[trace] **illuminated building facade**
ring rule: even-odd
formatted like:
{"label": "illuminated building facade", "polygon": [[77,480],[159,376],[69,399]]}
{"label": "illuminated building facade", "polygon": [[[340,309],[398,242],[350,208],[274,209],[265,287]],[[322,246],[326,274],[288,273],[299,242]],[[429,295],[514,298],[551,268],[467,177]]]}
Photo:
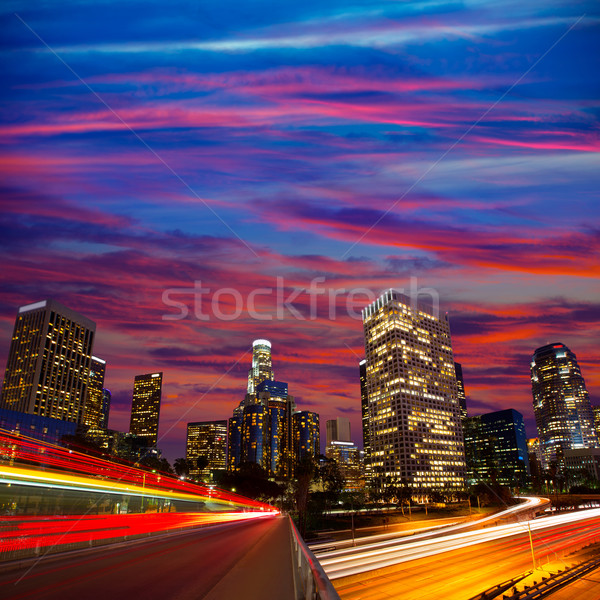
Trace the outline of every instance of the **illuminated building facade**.
{"label": "illuminated building facade", "polygon": [[356,491],[364,488],[365,481],[364,480],[363,463],[361,455],[359,450],[351,440],[351,430],[349,418],[341,417],[335,419],[326,421],[326,445],[325,454],[327,458],[336,462],[340,471],[344,478],[345,482],[344,491]]}
{"label": "illuminated building facade", "polygon": [[[215,471],[224,471],[227,467],[227,420],[218,420],[216,421],[195,422],[187,424],[186,458],[190,466],[189,476],[195,479],[212,479]],[[206,466],[200,470],[198,463],[198,458],[206,459]]]}
{"label": "illuminated building facade", "polygon": [[257,401],[268,408],[269,429],[268,433],[269,445],[268,471],[272,477],[286,478],[291,475],[293,463],[292,446],[292,415],[295,409],[294,398],[288,394],[288,383],[265,379],[256,386]]}
{"label": "illuminated building facade", "polygon": [[527,441],[524,420],[522,414],[512,409],[507,409],[465,419],[464,436],[467,471],[467,478],[472,484],[481,481],[493,481],[511,487],[522,487],[528,484],[530,471]]}
{"label": "illuminated building facade", "polygon": [[455,369],[455,373],[457,386],[457,396],[459,403],[460,407],[461,419],[463,420],[467,418],[467,413],[466,398],[463,375],[462,366],[461,364],[454,362]]}
{"label": "illuminated building facade", "polygon": [[229,419],[228,436],[227,468],[229,471],[233,471],[237,469],[242,461],[242,438],[243,412],[240,414],[235,414]]}
{"label": "illuminated building facade", "polygon": [[298,411],[293,416],[293,434],[294,456],[297,463],[305,458],[309,458],[317,459],[320,453],[320,438],[319,415],[316,413],[308,411]]}
{"label": "illuminated building facade", "polygon": [[409,298],[393,290],[389,290],[362,311],[365,337],[367,408],[370,444],[370,478],[376,487],[388,478],[405,482],[420,493],[442,488],[459,490],[464,487],[465,464],[463,438],[449,325],[447,314],[438,318],[430,308],[412,303]]}
{"label": "illuminated building facade", "polygon": [[83,421],[85,404],[88,394],[88,385],[96,324],[89,319],[53,300],[46,300],[19,308],[11,343],[0,401],[0,407],[10,410],[77,423]]}
{"label": "illuminated building facade", "polygon": [[92,355],[89,377],[88,388],[88,396],[85,405],[83,424],[89,427],[98,428],[102,426],[103,419],[104,385],[105,372],[106,362]]}
{"label": "illuminated building facade", "polygon": [[134,378],[134,384],[130,428],[131,433],[145,440],[148,447],[155,447],[157,443],[162,389],[162,372],[158,373],[139,375]]}
{"label": "illuminated building facade", "polygon": [[109,416],[112,396],[111,392],[107,389],[103,389],[102,398],[102,414],[101,416],[100,427],[104,429],[108,429]]}
{"label": "illuminated building facade", "polygon": [[361,411],[362,423],[364,468],[367,478],[370,471],[370,460],[371,452],[369,422],[369,409],[367,385],[367,362],[365,358],[359,362],[360,389],[361,397]]}
{"label": "illuminated building facade", "polygon": [[593,413],[588,393],[575,355],[568,347],[560,342],[539,347],[534,353],[531,363],[531,373],[533,404],[544,469],[548,468],[553,461],[561,464],[565,450],[598,447]]}

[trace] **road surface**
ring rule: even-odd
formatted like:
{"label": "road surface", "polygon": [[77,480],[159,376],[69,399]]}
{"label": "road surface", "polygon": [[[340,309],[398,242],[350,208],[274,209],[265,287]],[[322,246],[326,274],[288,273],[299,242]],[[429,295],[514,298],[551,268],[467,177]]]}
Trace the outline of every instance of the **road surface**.
{"label": "road surface", "polygon": [[286,517],[270,517],[201,529],[191,532],[92,550],[34,561],[30,560],[17,570],[0,570],[0,586],[3,598],[13,600],[29,599],[42,600],[104,600],[125,598],[129,600],[220,600],[239,598],[247,600],[270,598],[284,599],[293,597],[293,582],[289,524]]}
{"label": "road surface", "polygon": [[[333,583],[342,600],[429,600],[466,600],[494,585],[511,578],[532,568],[532,558],[527,530],[519,534],[458,549],[347,577],[335,579]],[[537,566],[542,568],[547,559],[542,557],[560,557],[569,548],[576,549],[587,543],[600,539],[600,518],[596,517],[581,521],[559,525],[555,527],[534,531],[533,538]],[[568,559],[562,559],[562,564],[571,566]],[[540,581],[543,574],[539,568]]]}

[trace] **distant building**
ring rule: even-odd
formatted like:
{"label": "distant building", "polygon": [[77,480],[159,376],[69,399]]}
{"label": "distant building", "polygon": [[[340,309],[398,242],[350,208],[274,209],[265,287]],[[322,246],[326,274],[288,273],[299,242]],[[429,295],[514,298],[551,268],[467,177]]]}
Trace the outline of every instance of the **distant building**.
{"label": "distant building", "polygon": [[320,453],[320,438],[319,415],[313,412],[307,411],[298,411],[293,416],[293,433],[294,455],[297,462],[301,461],[306,458],[311,458],[316,459]]}
{"label": "distant building", "polygon": [[467,460],[467,477],[471,482],[484,481],[496,481],[501,484],[513,487],[522,487],[528,484],[530,473],[527,442],[524,421],[522,414],[512,409],[508,409],[485,414],[480,416],[467,418],[465,424],[465,452]]}
{"label": "distant building", "polygon": [[242,440],[243,418],[243,413],[241,414],[234,414],[234,416],[229,419],[228,436],[227,468],[229,471],[233,471],[237,469],[242,461]]}
{"label": "distant building", "polygon": [[553,461],[560,465],[566,450],[598,447],[594,417],[588,393],[575,355],[568,347],[561,343],[553,343],[539,348],[535,351],[531,363],[531,374],[533,405],[539,437],[544,469],[548,468]]}
{"label": "distant building", "polygon": [[326,445],[325,454],[327,458],[336,462],[341,473],[344,477],[345,481],[344,491],[356,491],[364,488],[365,483],[364,476],[363,463],[360,451],[351,440],[351,430],[349,418],[341,417],[326,422]]}
{"label": "distant building", "polygon": [[89,427],[100,428],[104,420],[103,408],[104,404],[104,383],[106,362],[99,358],[92,356],[91,361],[88,386],[88,395],[84,411],[83,424]]}
{"label": "distant building", "polygon": [[463,373],[461,364],[454,362],[457,387],[457,396],[459,403],[460,407],[461,419],[467,419],[467,414],[466,397],[464,384]]}
{"label": "distant building", "polygon": [[135,376],[134,383],[130,428],[130,433],[146,440],[148,448],[157,446],[162,387],[162,372],[141,375]]}
{"label": "distant building", "polygon": [[600,442],[600,405],[592,405],[592,409],[594,417],[594,421],[596,432],[597,437]]}
{"label": "distant building", "polygon": [[[215,471],[225,471],[227,467],[227,420],[218,420],[216,421],[209,421],[188,423],[187,428],[186,451],[186,459],[191,466],[189,474],[194,479],[211,479]],[[206,462],[206,466],[201,469],[198,463],[199,458]]]}
{"label": "distant building", "polygon": [[268,434],[269,444],[268,471],[271,476],[285,479],[291,475],[293,468],[292,435],[292,415],[295,409],[294,398],[288,394],[288,383],[265,379],[256,386],[257,401],[268,409]]}
{"label": "distant building", "polygon": [[103,389],[102,398],[102,414],[100,423],[100,427],[106,429],[108,428],[110,410],[112,394],[109,389]]}
{"label": "distant building", "polygon": [[[234,410],[233,417],[229,421],[227,469],[236,471],[242,463],[254,463],[260,465],[271,478],[287,479],[293,475],[294,465],[299,459],[296,451],[303,451],[308,440],[303,440],[298,446],[294,427],[296,410],[294,397],[288,394],[288,384],[274,379],[270,341],[262,339],[253,341],[252,354],[252,365],[249,371],[247,392],[244,398]],[[299,434],[301,438],[305,433],[303,429]],[[318,415],[314,416],[318,423]]]}
{"label": "distant building", "polygon": [[93,321],[53,300],[45,300],[19,308],[14,328],[0,400],[0,408],[76,423],[82,423],[85,404],[88,395],[88,385],[96,325]]}
{"label": "distant building", "polygon": [[539,438],[529,438],[527,441],[528,454],[531,478],[534,484],[541,485],[543,470],[541,452],[539,442]]}
{"label": "distant building", "polygon": [[4,429],[9,431],[14,434],[18,434],[38,440],[53,444],[61,445],[63,442],[62,438],[65,436],[73,436],[77,433],[78,425],[77,423],[16,411],[0,408],[0,429]]}
{"label": "distant building", "polygon": [[361,412],[363,443],[363,458],[364,456],[363,466],[365,473],[365,475],[368,479],[370,471],[370,459],[371,453],[369,423],[369,408],[367,384],[367,363],[366,359],[362,359],[359,363],[360,391],[361,395]]}
{"label": "distant building", "polygon": [[451,489],[457,491],[463,489],[465,469],[463,438],[448,315],[437,316],[431,308],[420,305],[394,290],[389,290],[362,311],[365,340],[366,368],[366,387],[368,398],[367,416],[369,425],[369,454],[366,458],[370,469],[367,473],[374,487],[380,489],[388,479],[405,482],[422,494],[434,489]]}
{"label": "distant building", "polygon": [[575,485],[596,486],[600,480],[600,448],[583,448],[579,449],[568,449],[564,451],[564,463],[565,471],[571,483]]}
{"label": "distant building", "polygon": [[328,420],[326,422],[326,444],[328,445],[333,441],[351,442],[351,432],[350,419],[343,417],[337,417],[336,419]]}

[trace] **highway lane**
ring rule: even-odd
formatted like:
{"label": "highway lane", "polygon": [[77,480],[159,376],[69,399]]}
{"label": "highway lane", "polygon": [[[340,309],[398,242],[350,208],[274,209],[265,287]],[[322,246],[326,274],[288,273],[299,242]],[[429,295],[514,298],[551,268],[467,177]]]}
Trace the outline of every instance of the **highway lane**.
{"label": "highway lane", "polygon": [[[336,579],[332,582],[343,600],[384,600],[393,598],[397,600],[440,600],[466,600],[494,585],[518,575],[532,568],[532,561],[528,533],[524,531],[519,534],[405,562],[373,571]],[[566,567],[570,560],[561,557],[566,553],[594,540],[600,539],[600,516],[582,521],[534,531],[533,540],[538,568],[557,556]],[[537,569],[541,579],[543,572]]]}
{"label": "highway lane", "polygon": [[[292,564],[288,522],[284,517],[265,516],[251,521],[216,526],[130,544],[123,544],[38,561],[28,561],[26,566],[17,570],[0,570],[0,586],[3,598],[14,600],[67,600],[73,598],[85,600],[104,600],[121,598],[151,600],[192,600],[218,598],[227,598],[218,593],[219,588],[247,599],[271,597],[292,598]],[[273,590],[275,596],[265,595],[265,590]]]}
{"label": "highway lane", "polygon": [[[449,551],[463,546],[474,545],[502,537],[507,537],[527,531],[528,525],[534,531],[548,528],[552,528],[584,519],[600,518],[600,509],[592,509],[576,513],[572,513],[543,518],[531,521],[485,528],[480,530],[457,533],[451,533],[433,538],[424,534],[413,536],[410,540],[388,541],[375,543],[360,547],[337,550],[318,554],[318,558],[329,577],[335,579],[389,566],[403,562]],[[448,528],[447,532],[454,528]]]}

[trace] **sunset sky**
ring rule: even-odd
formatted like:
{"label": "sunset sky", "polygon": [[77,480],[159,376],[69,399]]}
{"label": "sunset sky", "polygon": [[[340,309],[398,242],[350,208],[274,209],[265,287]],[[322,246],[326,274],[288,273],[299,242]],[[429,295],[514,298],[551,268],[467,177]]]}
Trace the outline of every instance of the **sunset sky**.
{"label": "sunset sky", "polygon": [[[106,2],[6,2],[1,6],[2,124],[0,143],[2,177],[0,335],[0,369],[4,369],[17,307],[51,297],[97,321],[96,355],[107,361],[106,385],[113,393],[110,427],[127,430],[134,374],[164,371],[160,445],[169,459],[184,455],[186,422],[229,417],[244,394],[253,338],[271,339],[276,379],[288,382],[299,408],[319,412],[323,439],[326,419],[349,416],[355,440],[361,445],[358,361],[364,354],[361,320],[349,314],[384,289],[432,288],[450,317],[455,359],[463,365],[470,414],[513,407],[525,415],[528,436],[535,436],[528,363],[536,347],[560,340],[577,354],[593,402],[600,403],[599,217],[600,159],[600,12],[597,2],[502,0],[386,2],[322,1]],[[307,293],[297,294],[290,309],[277,300],[284,298],[312,285],[326,291],[311,302]],[[204,288],[201,319],[193,311],[193,286]],[[177,319],[180,309],[164,302],[165,296],[188,306],[187,318]]]}

